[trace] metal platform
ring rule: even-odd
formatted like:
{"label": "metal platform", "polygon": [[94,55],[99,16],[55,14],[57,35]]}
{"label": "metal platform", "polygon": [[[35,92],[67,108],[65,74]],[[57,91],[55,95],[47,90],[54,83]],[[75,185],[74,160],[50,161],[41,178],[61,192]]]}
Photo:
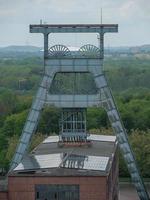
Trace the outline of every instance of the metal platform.
{"label": "metal platform", "polygon": [[33,24],[31,25],[30,26],[30,32],[33,33],[61,33],[82,32],[89,33],[87,32],[93,33],[97,32],[97,33],[102,31],[102,29],[104,33],[107,32],[117,32],[118,30],[118,25],[116,24]]}

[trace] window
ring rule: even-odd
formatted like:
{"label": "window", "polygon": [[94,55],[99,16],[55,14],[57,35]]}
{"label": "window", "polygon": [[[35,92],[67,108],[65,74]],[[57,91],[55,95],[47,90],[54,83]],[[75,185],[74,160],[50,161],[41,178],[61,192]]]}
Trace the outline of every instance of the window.
{"label": "window", "polygon": [[36,199],[34,200],[50,200],[48,199],[53,200],[79,200],[79,185],[36,185],[35,188],[36,195]]}
{"label": "window", "polygon": [[36,198],[39,199],[39,192],[36,193]]}

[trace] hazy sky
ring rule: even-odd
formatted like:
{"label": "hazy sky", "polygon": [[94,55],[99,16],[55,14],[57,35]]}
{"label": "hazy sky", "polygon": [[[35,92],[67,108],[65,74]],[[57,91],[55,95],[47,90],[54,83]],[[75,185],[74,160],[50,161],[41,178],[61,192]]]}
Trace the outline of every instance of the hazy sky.
{"label": "hazy sky", "polygon": [[[41,34],[33,34],[29,33],[29,24],[35,23],[39,23],[41,18],[45,23],[100,23],[100,14],[101,6],[103,9],[103,23],[119,23],[119,33],[107,34],[105,37],[105,46],[114,46],[133,45],[150,44],[150,0],[0,0],[0,23],[1,27],[0,36],[0,46],[15,45],[30,45],[43,46],[43,38]],[[50,46],[56,43],[69,45],[72,46],[79,46],[86,43],[90,43],[97,44],[97,36],[89,34],[52,34],[50,37]]]}

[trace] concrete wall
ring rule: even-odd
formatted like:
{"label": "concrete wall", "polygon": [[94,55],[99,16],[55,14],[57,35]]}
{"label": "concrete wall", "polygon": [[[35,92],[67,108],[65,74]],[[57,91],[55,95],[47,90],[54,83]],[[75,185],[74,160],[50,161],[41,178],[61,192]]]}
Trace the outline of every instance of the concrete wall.
{"label": "concrete wall", "polygon": [[35,200],[35,184],[79,184],[80,186],[80,200],[106,200],[106,177],[9,177],[8,184],[9,196],[9,200]]}
{"label": "concrete wall", "polygon": [[119,186],[119,169],[118,154],[118,150],[117,150],[114,156],[114,157],[111,169],[110,170],[109,175],[107,179],[107,189],[105,190],[109,191],[107,193],[107,199],[110,200],[118,200]]}

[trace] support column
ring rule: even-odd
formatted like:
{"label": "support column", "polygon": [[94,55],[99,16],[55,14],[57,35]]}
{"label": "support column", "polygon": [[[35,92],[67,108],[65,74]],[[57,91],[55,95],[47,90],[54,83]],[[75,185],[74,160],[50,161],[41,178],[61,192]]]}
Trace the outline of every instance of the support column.
{"label": "support column", "polygon": [[48,33],[44,33],[44,59],[48,57],[48,36],[49,34]]}
{"label": "support column", "polygon": [[106,111],[110,121],[113,131],[115,134],[119,143],[120,149],[127,165],[128,170],[131,176],[132,181],[134,184],[138,193],[140,200],[149,200],[149,197],[147,192],[143,181],[140,173],[133,153],[129,142],[128,139],[127,133],[122,121],[117,107],[110,89],[109,90],[108,86],[106,86],[101,89],[103,96],[102,94],[103,99],[102,100],[102,105],[103,107]]}
{"label": "support column", "polygon": [[100,46],[99,44],[100,48],[100,59],[104,59],[104,37],[103,28],[99,34],[100,39],[99,43],[100,41]]}
{"label": "support column", "polygon": [[104,32],[102,27],[101,30],[99,33],[99,43],[100,53],[101,65],[102,73],[104,70],[103,64],[104,54]]}

